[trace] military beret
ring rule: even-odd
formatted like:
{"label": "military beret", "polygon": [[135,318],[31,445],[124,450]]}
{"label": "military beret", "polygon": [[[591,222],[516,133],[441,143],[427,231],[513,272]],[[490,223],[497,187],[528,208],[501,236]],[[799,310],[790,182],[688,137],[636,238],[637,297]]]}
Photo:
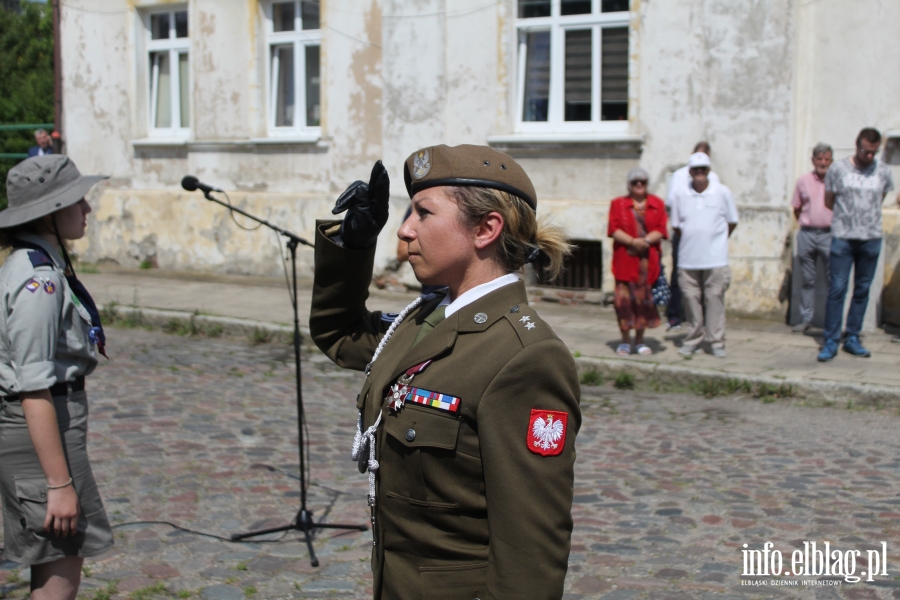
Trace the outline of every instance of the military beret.
{"label": "military beret", "polygon": [[420,149],[409,156],[404,165],[404,178],[408,194],[412,197],[419,191],[438,186],[468,186],[492,188],[513,194],[523,199],[536,211],[537,200],[534,186],[522,167],[508,155],[486,146],[470,145],[462,145],[451,147],[444,145],[439,145]]}

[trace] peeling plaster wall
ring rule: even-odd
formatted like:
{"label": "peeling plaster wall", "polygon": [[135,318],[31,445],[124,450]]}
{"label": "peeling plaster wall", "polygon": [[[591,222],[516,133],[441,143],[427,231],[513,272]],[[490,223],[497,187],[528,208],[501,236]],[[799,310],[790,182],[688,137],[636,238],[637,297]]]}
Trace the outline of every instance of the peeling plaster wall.
{"label": "peeling plaster wall", "polygon": [[134,78],[134,14],[127,2],[114,0],[105,2],[86,0],[77,4],[61,2],[61,53],[63,65],[64,117],[64,134],[68,152],[84,173],[104,173],[127,181],[131,177],[130,142],[134,120],[132,99],[135,93]]}
{"label": "peeling plaster wall", "polygon": [[[397,229],[408,202],[402,178],[403,161],[416,148],[432,144],[486,143],[487,137],[516,131],[515,0],[323,0],[321,18],[322,138],[318,143],[254,144],[250,139],[266,137],[266,50],[261,3],[257,0],[190,0],[193,141],[183,146],[134,147],[131,142],[148,134],[141,10],[173,2],[162,0],[80,0],[81,10],[63,2],[63,42],[66,137],[70,153],[84,172],[106,172],[114,177],[98,190],[88,238],[77,247],[86,260],[111,259],[134,266],[151,255],[161,268],[278,275],[282,266],[273,235],[239,230],[224,209],[180,190],[179,180],[188,173],[231,191],[232,202],[310,238],[315,218],[329,218],[334,199],[353,179],[366,179],[374,161],[383,158],[392,178],[392,210],[377,251],[376,265],[384,265],[395,254]],[[730,244],[734,281],[726,299],[732,312],[773,316],[785,311],[777,298],[789,261],[792,218],[786,207],[795,177],[808,167],[808,150],[821,138],[848,152],[856,132],[864,123],[899,130],[900,42],[887,25],[900,22],[900,4],[861,0],[851,5],[833,0],[632,0],[629,132],[643,135],[643,144],[509,148],[534,179],[540,210],[579,239],[600,239],[605,243],[604,289],[612,289],[606,224],[609,200],[624,193],[626,171],[639,164],[651,172],[653,193],[666,195],[667,174],[684,164],[696,140],[707,139],[712,143],[714,168],[736,196],[742,220]],[[900,266],[900,230],[886,245],[888,281]],[[301,273],[309,273],[311,253],[300,250]],[[900,227],[886,216],[886,230]],[[900,286],[897,282],[897,312],[900,316]],[[869,32],[884,23],[884,33]]]}
{"label": "peeling plaster wall", "polygon": [[730,260],[734,278],[726,299],[729,309],[736,312],[775,315],[782,309],[777,297],[784,275],[784,244],[790,229],[790,215],[785,207],[791,183],[787,166],[791,148],[793,2],[789,0],[692,0],[686,3],[648,0],[642,1],[640,71],[640,129],[647,136],[641,163],[653,177],[652,190],[661,195],[666,194],[666,174],[685,163],[695,143],[703,138],[711,143],[713,168],[733,193],[742,219],[730,242]]}

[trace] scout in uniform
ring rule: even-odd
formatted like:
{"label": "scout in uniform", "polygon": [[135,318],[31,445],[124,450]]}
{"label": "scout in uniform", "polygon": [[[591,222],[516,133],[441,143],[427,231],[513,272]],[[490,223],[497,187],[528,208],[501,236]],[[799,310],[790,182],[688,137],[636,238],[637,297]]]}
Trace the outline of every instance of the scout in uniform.
{"label": "scout in uniform", "polygon": [[529,177],[511,157],[484,146],[436,146],[419,150],[407,159],[403,174],[414,209],[397,234],[408,244],[410,262],[420,283],[447,286],[443,291],[418,298],[398,315],[367,311],[365,304],[372,275],[376,237],[386,221],[389,192],[387,172],[378,161],[369,183],[355,182],[339,197],[334,213],[348,211],[343,221],[318,222],[310,326],[313,340],[337,365],[366,372],[366,380],[358,397],[359,425],[352,452],[369,475],[374,538],[373,561],[375,599],[484,600],[549,600],[562,598],[570,544],[576,433],[581,423],[578,376],[571,353],[527,302],[525,285],[515,274],[529,261],[555,275],[569,246],[560,230],[536,221],[536,194]]}
{"label": "scout in uniform", "polygon": [[94,370],[105,340],[96,306],[72,269],[63,240],[83,238],[89,206],[83,197],[102,176],[82,176],[68,156],[48,155],[25,160],[8,172],[7,188],[9,207],[0,213],[0,246],[13,249],[0,269],[0,494],[3,503],[4,559],[31,565],[31,599],[74,599],[77,594],[84,557],[100,555],[113,547],[113,536],[89,463],[86,448],[88,409],[84,378]]}

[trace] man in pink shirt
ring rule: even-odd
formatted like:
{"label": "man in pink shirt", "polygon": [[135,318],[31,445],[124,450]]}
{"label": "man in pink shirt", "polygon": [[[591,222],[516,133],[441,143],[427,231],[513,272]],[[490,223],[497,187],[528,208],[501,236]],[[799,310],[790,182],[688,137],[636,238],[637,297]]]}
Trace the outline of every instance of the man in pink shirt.
{"label": "man in pink shirt", "polygon": [[816,278],[816,265],[819,257],[823,257],[826,267],[825,281],[830,279],[827,271],[831,244],[832,211],[825,206],[825,176],[834,159],[831,146],[820,142],[813,148],[812,159],[814,169],[798,178],[792,201],[793,212],[799,223],[800,227],[797,238],[801,280],[802,286],[800,301],[801,322],[794,326],[793,331],[800,334],[809,328],[813,313]]}

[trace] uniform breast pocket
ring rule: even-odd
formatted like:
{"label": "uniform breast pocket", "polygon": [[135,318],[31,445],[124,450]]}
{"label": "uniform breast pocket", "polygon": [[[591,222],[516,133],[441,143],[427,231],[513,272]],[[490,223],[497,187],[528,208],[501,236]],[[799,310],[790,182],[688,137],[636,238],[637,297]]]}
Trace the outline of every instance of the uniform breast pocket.
{"label": "uniform breast pocket", "polygon": [[90,331],[92,324],[90,315],[84,307],[79,305],[72,305],[72,309],[69,313],[66,323],[66,336],[69,341],[70,347],[74,345],[88,347],[90,346]]}
{"label": "uniform breast pocket", "polygon": [[381,476],[381,482],[389,496],[405,499],[414,504],[435,507],[458,508],[459,498],[455,490],[459,479],[456,449],[460,426],[459,419],[428,408],[421,408],[407,404],[399,413],[388,416],[385,425],[387,451],[382,459],[385,463]]}

